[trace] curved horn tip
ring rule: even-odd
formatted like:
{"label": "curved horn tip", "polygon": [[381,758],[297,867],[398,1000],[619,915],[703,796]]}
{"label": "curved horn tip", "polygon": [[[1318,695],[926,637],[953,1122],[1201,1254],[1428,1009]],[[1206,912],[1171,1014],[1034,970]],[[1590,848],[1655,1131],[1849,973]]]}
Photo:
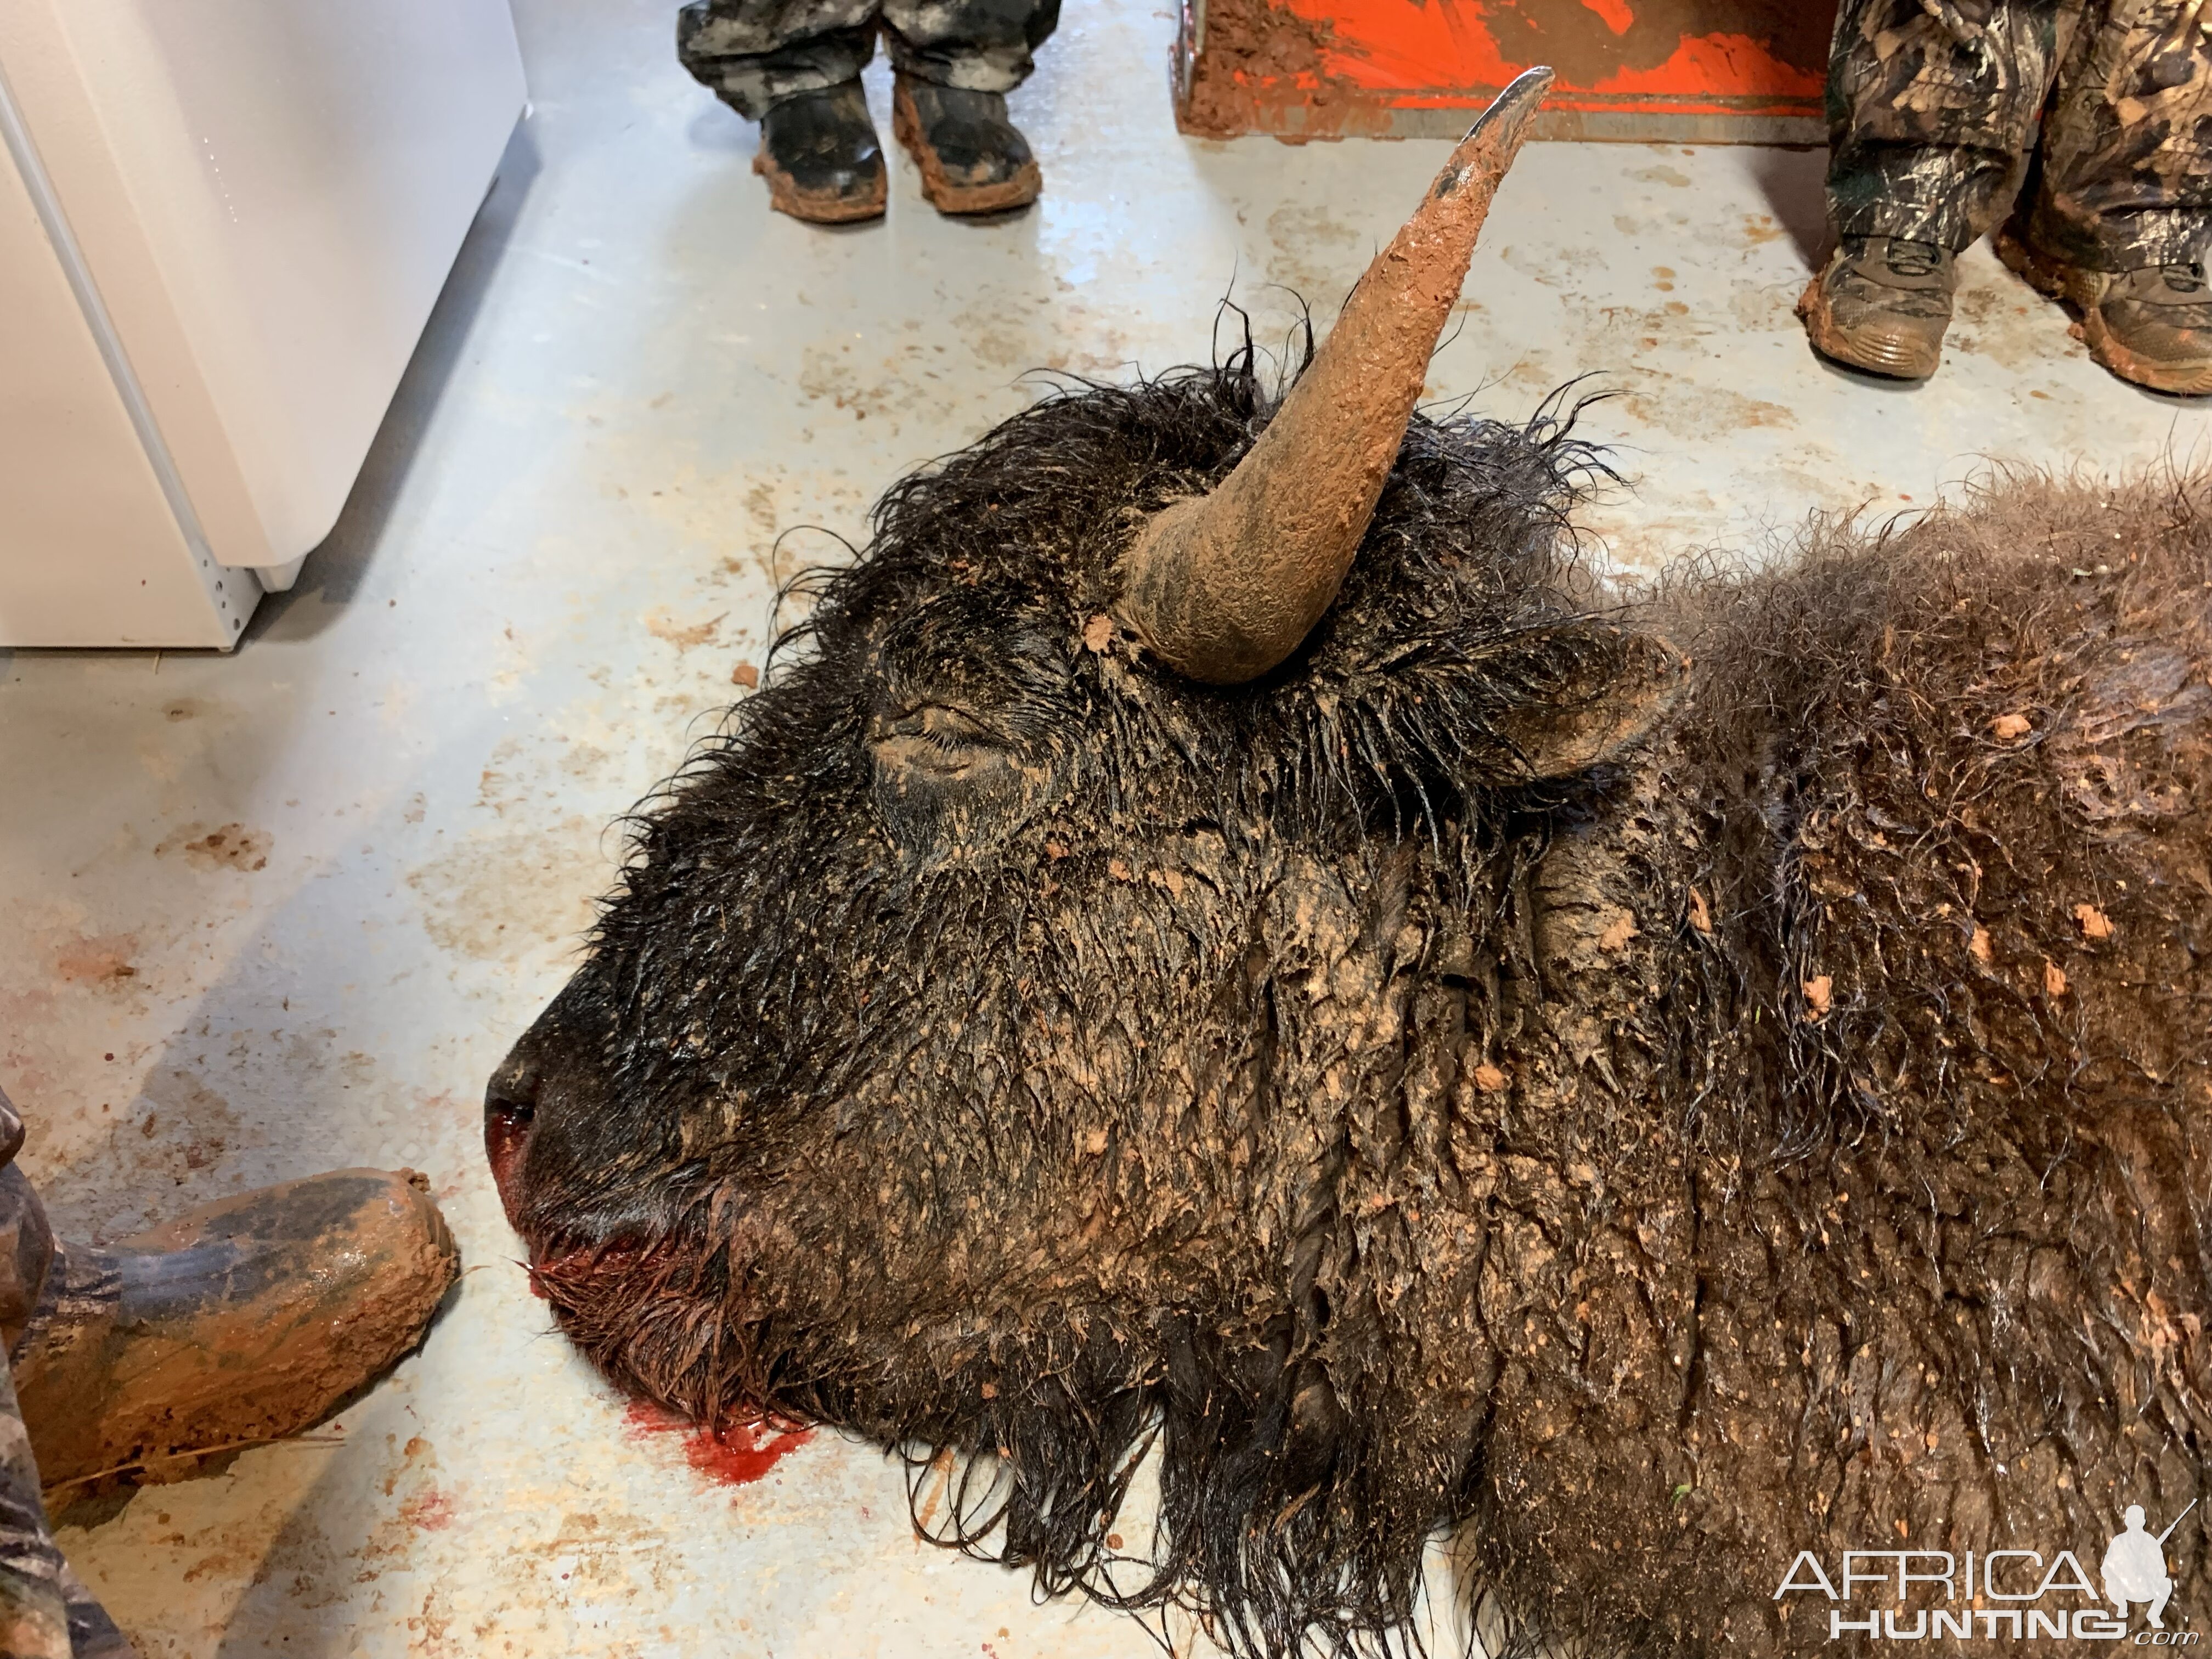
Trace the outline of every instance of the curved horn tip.
{"label": "curved horn tip", "polygon": [[1475,139],[1498,134],[1498,145],[1509,155],[1521,147],[1522,133],[1559,78],[1542,64],[1533,69],[1523,69],[1478,117],[1452,155],[1456,160]]}
{"label": "curved horn tip", "polygon": [[1540,64],[1526,70],[1505,87],[1471,127],[1465,137],[1470,139],[1486,130],[1510,124],[1516,125],[1535,112],[1558,79],[1553,69]]}
{"label": "curved horn tip", "polygon": [[1206,494],[1156,512],[1124,554],[1116,613],[1170,667],[1203,684],[1245,684],[1284,661],[1328,608],[1364,534],[1418,399],[1431,354],[1460,290],[1491,199],[1555,78],[1549,68],[1533,68],[1515,78],[1455,150],[1426,198],[1362,278],[1328,340],[1233,472]]}
{"label": "curved horn tip", "polygon": [[1432,193],[1439,198],[1454,194],[1480,168],[1498,173],[1510,166],[1528,135],[1528,125],[1557,79],[1553,69],[1539,65],[1525,70],[1500,92],[1460,141],[1439,175]]}

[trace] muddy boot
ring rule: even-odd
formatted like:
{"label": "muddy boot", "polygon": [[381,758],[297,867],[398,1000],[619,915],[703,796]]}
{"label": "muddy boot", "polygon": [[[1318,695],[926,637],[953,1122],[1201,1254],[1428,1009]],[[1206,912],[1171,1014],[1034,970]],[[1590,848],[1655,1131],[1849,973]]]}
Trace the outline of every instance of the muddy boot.
{"label": "muddy boot", "polygon": [[1024,137],[1008,120],[1005,99],[1001,94],[966,91],[902,75],[896,79],[893,129],[920,168],[925,197],[943,214],[981,214],[1021,207],[1034,201],[1041,191],[1041,173]]}
{"label": "muddy boot", "polygon": [[1820,275],[1809,284],[1796,306],[1815,350],[1835,362],[1886,376],[1917,380],[1933,374],[1939,364],[1942,337],[1951,319],[1956,281],[1954,253],[1933,244],[1887,237],[1845,236]]}
{"label": "muddy boot", "polygon": [[795,94],[775,103],[761,119],[761,142],[753,168],[769,181],[773,208],[793,216],[817,223],[848,222],[879,217],[885,210],[888,176],[860,82],[854,80],[823,89]]}
{"label": "muddy boot", "polygon": [[2096,362],[2119,377],[2160,392],[2191,396],[2212,395],[2212,297],[2202,264],[2172,263],[2110,274],[2068,264],[2038,250],[2011,226],[1998,239],[1998,253],[2005,264],[2046,295],[2069,301],[2081,310],[2078,331]]}
{"label": "muddy boot", "polygon": [[195,1473],[204,1457],[287,1437],[322,1419],[415,1346],[458,1270],[457,1250],[434,1205],[404,1175],[357,1168],[298,1180],[216,1202],[107,1249],[60,1245],[14,1356],[15,1377],[31,1443],[49,1494],[66,1497],[108,1478],[159,1481]]}

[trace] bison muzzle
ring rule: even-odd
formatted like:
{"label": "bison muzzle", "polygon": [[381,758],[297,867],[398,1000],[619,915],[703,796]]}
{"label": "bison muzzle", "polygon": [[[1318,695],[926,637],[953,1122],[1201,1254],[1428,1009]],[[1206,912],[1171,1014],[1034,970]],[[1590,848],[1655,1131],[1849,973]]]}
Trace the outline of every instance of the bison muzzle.
{"label": "bison muzzle", "polygon": [[[1428,1536],[1463,1525],[1461,1583],[1492,1651],[1777,1655],[1827,1640],[1827,1601],[1773,1595],[1802,1550],[2098,1551],[2132,1503],[2161,1525],[2207,1489],[2207,1195],[2212,1195],[2212,491],[2185,477],[2117,486],[1997,477],[1961,507],[1872,534],[1831,526],[1765,571],[1692,574],[1626,605],[1580,560],[1566,516],[1598,461],[1554,405],[1525,428],[1415,413],[1424,368],[1541,82],[1514,88],[1468,138],[1279,402],[1245,349],[1217,368],[1056,397],[889,490],[865,555],[824,581],[784,665],[647,811],[583,965],[492,1080],[486,1134],[503,1200],[561,1328],[616,1383],[710,1424],[760,1413],[822,1423],[966,1472],[951,1539],[1121,1606],[1191,1611],[1239,1655],[1364,1651],[1408,1616]],[[1115,1522],[1143,1450],[1158,1449],[1158,1529],[1125,1549]],[[2184,1609],[2207,1558],[2199,1508],[2166,1544]]]}

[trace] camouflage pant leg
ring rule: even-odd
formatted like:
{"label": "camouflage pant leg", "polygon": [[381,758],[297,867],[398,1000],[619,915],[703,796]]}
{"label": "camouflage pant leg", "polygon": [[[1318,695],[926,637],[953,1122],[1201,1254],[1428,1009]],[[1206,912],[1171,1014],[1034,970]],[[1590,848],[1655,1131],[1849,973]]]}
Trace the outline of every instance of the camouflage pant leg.
{"label": "camouflage pant leg", "polygon": [[66,1605],[60,1579],[64,1561],[49,1530],[40,1498],[37,1470],[10,1377],[0,1382],[0,1655],[8,1659],[72,1659]]}
{"label": "camouflage pant leg", "polygon": [[856,76],[870,58],[879,16],[897,68],[921,78],[972,90],[1005,92],[1021,83],[1033,68],[1032,53],[1056,26],[1060,0],[692,0],[678,12],[678,57],[690,72],[742,113],[757,119],[781,98],[836,84]]}
{"label": "camouflage pant leg", "polygon": [[1054,31],[1060,0],[883,0],[886,40],[892,60],[899,70],[923,80],[974,91],[1005,93],[1019,85],[1033,70],[1033,52]]}
{"label": "camouflage pant leg", "polygon": [[[4,1351],[0,1351],[0,1659],[136,1659],[135,1651],[91,1595],[69,1568],[53,1539],[43,1503],[39,1472]],[[13,1323],[12,1340],[37,1298],[48,1264],[40,1250],[16,1247],[47,1237],[43,1211],[33,1190],[11,1162],[23,1139],[21,1122],[4,1093],[0,1093],[0,1237],[9,1247],[0,1254],[0,1316]],[[32,1282],[22,1281],[27,1266]]]}
{"label": "camouflage pant leg", "polygon": [[1838,234],[1894,236],[1961,250],[1992,227],[2016,190],[2057,64],[2072,36],[2083,0],[1843,0],[1837,18],[1826,94],[1832,155],[1827,182],[1831,220]]}
{"label": "camouflage pant leg", "polygon": [[64,1560],[52,1538],[41,1498],[38,1472],[7,1365],[0,1358],[0,1659],[136,1659],[135,1650]]}
{"label": "camouflage pant leg", "polygon": [[744,116],[757,120],[775,103],[794,94],[827,88],[856,77],[872,56],[881,0],[691,0],[678,15],[678,58],[690,73]]}
{"label": "camouflage pant leg", "polygon": [[2045,130],[2039,185],[2030,221],[2030,237],[2044,251],[2086,269],[2118,272],[2146,265],[2200,260],[2212,229],[2212,0],[2100,0],[2067,58]]}

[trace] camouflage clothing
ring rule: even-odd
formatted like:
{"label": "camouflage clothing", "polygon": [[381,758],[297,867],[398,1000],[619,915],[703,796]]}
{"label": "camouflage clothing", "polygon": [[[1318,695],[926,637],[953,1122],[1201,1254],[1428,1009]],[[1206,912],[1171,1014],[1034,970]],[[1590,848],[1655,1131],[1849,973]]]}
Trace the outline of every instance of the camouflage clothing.
{"label": "camouflage clothing", "polygon": [[1033,66],[1032,53],[1057,26],[1060,0],[693,0],[678,13],[678,57],[690,73],[742,113],[756,120],[780,99],[853,80],[869,60],[879,22],[894,65],[903,75],[969,91],[1006,93],[1026,80]]}
{"label": "camouflage clothing", "polygon": [[1831,216],[1838,234],[1891,236],[1960,250],[1993,228],[2027,179],[2023,211],[2031,239],[2046,253],[2087,270],[2116,271],[2199,259],[2212,222],[2212,0],[1844,0],[1837,21],[1827,94],[1832,154],[1827,183]]}
{"label": "camouflage clothing", "polygon": [[[42,1498],[40,1473],[21,1414],[6,1348],[0,1346],[0,1659],[136,1659],[135,1650],[68,1565],[54,1541]],[[40,1301],[52,1263],[50,1252],[24,1240],[49,1240],[42,1209],[33,1188],[12,1164],[24,1138],[22,1122],[4,1093],[0,1091],[0,1237],[9,1247],[0,1252],[0,1317],[15,1328],[5,1334],[9,1340],[21,1341],[21,1322]]]}
{"label": "camouflage clothing", "polygon": [[73,1659],[65,1596],[60,1580],[64,1564],[50,1531],[41,1499],[37,1468],[7,1367],[0,1363],[0,1652],[8,1659]]}
{"label": "camouflage clothing", "polygon": [[0,1659],[137,1659],[136,1651],[65,1562],[52,1537],[41,1498],[39,1474],[4,1356],[0,1356]]}

